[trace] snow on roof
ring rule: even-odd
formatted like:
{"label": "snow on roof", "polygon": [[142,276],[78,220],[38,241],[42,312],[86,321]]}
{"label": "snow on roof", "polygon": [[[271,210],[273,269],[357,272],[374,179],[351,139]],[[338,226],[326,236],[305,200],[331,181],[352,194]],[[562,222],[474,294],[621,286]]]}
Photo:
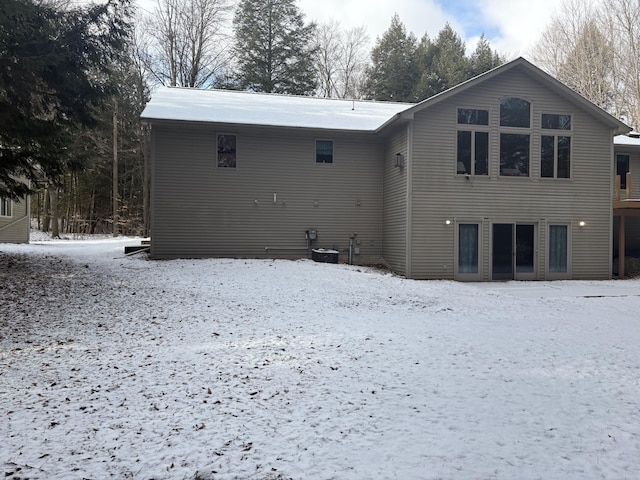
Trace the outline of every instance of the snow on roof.
{"label": "snow on roof", "polygon": [[388,121],[395,115],[410,108],[413,104],[402,103],[346,100],[219,90],[210,90],[170,87],[161,87],[152,96],[141,116],[144,120],[170,120],[289,127],[358,131],[374,131]]}
{"label": "snow on roof", "polygon": [[637,136],[623,135],[618,135],[614,137],[614,145],[636,146],[640,146],[640,140]]}

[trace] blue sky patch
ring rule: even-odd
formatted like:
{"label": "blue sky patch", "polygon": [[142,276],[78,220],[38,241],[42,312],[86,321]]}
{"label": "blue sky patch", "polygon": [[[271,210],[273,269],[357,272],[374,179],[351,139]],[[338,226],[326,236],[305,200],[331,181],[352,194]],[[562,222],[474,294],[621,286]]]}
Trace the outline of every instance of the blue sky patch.
{"label": "blue sky patch", "polygon": [[[484,33],[486,38],[491,39],[500,35],[500,28],[494,25],[487,25],[480,5],[477,0],[435,0],[444,12],[454,17],[460,24],[465,32],[458,32],[462,37],[469,38],[479,36]],[[432,37],[436,36],[438,32],[429,32]]]}

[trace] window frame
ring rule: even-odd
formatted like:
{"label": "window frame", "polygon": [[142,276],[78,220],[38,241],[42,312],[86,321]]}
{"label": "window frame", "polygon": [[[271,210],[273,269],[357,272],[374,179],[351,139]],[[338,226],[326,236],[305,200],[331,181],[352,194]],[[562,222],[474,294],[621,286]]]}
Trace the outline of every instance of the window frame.
{"label": "window frame", "polygon": [[[532,154],[533,110],[533,104],[528,98],[513,96],[499,98],[498,136],[498,176],[504,178],[532,178]],[[515,169],[503,166],[503,141],[508,136],[515,136],[517,135],[526,136],[528,141],[527,156],[527,170],[526,174],[504,173],[508,170],[510,171]],[[528,126],[523,126],[503,125],[503,102],[510,99],[515,99],[527,103],[529,112],[528,121]],[[515,150],[508,158],[514,159]]]}
{"label": "window frame", "polygon": [[[483,276],[483,222],[479,220],[467,220],[461,219],[455,221],[454,243],[455,247],[454,254],[454,279],[460,281],[481,281]],[[468,272],[460,271],[460,261],[461,257],[460,252],[460,243],[461,239],[460,228],[463,225],[475,225],[477,229],[476,233],[477,235],[476,242],[477,268],[477,272]]]}
{"label": "window frame", "polygon": [[13,201],[9,198],[0,197],[0,217],[5,218],[11,218],[13,215]]}
{"label": "window frame", "polygon": [[[490,141],[490,109],[486,108],[479,108],[457,107],[455,112],[456,116],[456,153],[455,157],[456,161],[455,168],[456,175],[468,176],[469,175],[479,177],[489,177],[491,152]],[[461,152],[460,145],[460,133],[470,133],[470,157],[469,161],[470,165],[469,171],[462,172],[459,167],[461,163],[466,167],[460,157]],[[460,111],[465,111],[486,112],[487,123],[460,123]],[[478,133],[486,135],[486,158],[484,162],[484,173],[477,173],[479,164],[477,147],[478,143],[477,136]]]}
{"label": "window frame", "polygon": [[[546,229],[546,252],[545,267],[547,279],[552,280],[570,279],[572,275],[572,222],[568,221],[553,221],[548,223]],[[550,263],[552,250],[551,237],[551,233],[552,227],[566,227],[566,271],[562,272],[552,271]]]}
{"label": "window frame", "polygon": [[[216,169],[229,169],[233,170],[237,169],[238,155],[238,134],[230,132],[216,132]],[[221,152],[221,137],[234,137],[233,148],[232,152],[229,153]],[[221,158],[221,155],[232,155],[233,155],[232,161],[228,159]],[[233,164],[224,164],[228,162]]]}
{"label": "window frame", "polygon": [[[334,164],[335,156],[335,140],[328,138],[315,138],[314,141],[314,156],[316,164]],[[318,146],[319,142],[331,142],[331,160],[329,161],[323,160],[319,160],[319,155]]]}
{"label": "window frame", "polygon": [[[573,160],[572,135],[565,135],[550,133],[553,132],[558,132],[558,130],[553,130],[551,131],[547,130],[542,133],[540,137],[540,179],[561,180],[571,180],[572,176]],[[543,138],[548,137],[553,139],[553,176],[543,176]],[[566,177],[558,177],[560,145],[559,138],[561,137],[568,138],[569,142],[569,149],[567,175]]]}
{"label": "window frame", "polygon": [[[627,185],[626,184],[626,173],[629,173],[631,155],[628,153],[624,153],[617,152],[615,155],[615,176],[621,176],[620,183],[620,190],[626,190]],[[626,157],[626,171],[623,175],[619,173],[618,168],[619,163],[618,162],[619,157]]]}

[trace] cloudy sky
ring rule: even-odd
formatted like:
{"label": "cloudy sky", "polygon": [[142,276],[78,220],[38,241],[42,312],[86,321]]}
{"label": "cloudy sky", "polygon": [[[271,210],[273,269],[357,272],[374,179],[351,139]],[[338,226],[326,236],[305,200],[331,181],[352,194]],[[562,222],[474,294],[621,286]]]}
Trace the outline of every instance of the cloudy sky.
{"label": "cloudy sky", "polygon": [[563,0],[378,0],[374,2],[370,0],[298,0],[298,4],[305,13],[307,19],[323,22],[333,19],[340,21],[344,27],[365,25],[371,38],[372,43],[388,29],[392,16],[397,12],[405,26],[419,38],[426,32],[433,39],[448,21],[467,43],[468,48],[474,47],[479,36],[483,33],[490,40],[492,47],[507,55],[509,59],[517,56],[526,55],[527,51],[537,39]]}
{"label": "cloudy sky", "polygon": [[[563,0],[353,0],[297,0],[297,4],[305,14],[307,22],[312,20],[322,23],[337,19],[343,27],[366,26],[373,47],[377,37],[381,36],[389,27],[392,16],[397,12],[407,29],[420,38],[426,33],[433,39],[448,21],[467,43],[468,50],[473,50],[480,35],[484,33],[490,41],[493,48],[506,55],[508,59],[526,55],[559,7]],[[137,0],[138,5],[148,12],[153,11],[158,0]]]}

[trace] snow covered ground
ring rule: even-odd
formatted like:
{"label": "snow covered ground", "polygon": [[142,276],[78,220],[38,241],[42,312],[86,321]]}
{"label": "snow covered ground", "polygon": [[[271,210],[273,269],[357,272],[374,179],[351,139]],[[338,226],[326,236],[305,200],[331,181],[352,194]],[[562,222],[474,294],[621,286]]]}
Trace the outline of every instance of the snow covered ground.
{"label": "snow covered ground", "polygon": [[234,259],[151,261],[140,255],[124,257],[122,247],[135,239],[42,241],[27,245],[0,245],[0,471],[9,479],[506,479],[640,479],[640,281],[465,284],[406,280],[376,269],[302,261],[238,260]]}

